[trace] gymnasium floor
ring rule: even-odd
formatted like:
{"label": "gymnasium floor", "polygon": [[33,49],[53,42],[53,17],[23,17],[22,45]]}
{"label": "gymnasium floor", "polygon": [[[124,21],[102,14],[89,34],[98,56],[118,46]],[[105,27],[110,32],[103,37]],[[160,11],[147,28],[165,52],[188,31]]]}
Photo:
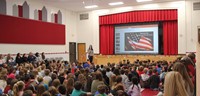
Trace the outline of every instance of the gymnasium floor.
{"label": "gymnasium floor", "polygon": [[142,92],[141,91],[142,96],[158,96],[156,95],[160,92],[158,91],[156,91],[149,89],[143,89],[141,90]]}

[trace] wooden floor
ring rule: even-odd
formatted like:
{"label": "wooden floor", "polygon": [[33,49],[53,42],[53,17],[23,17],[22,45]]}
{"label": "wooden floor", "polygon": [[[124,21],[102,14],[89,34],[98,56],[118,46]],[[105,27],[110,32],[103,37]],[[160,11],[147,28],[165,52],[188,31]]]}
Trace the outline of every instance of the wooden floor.
{"label": "wooden floor", "polygon": [[172,61],[176,60],[177,57],[184,56],[182,55],[95,55],[94,58],[94,63],[97,64],[102,65],[106,65],[108,62],[113,63],[119,63],[119,61],[127,60],[128,59],[132,64],[136,59],[143,60],[149,60],[147,59],[155,61],[161,60]]}

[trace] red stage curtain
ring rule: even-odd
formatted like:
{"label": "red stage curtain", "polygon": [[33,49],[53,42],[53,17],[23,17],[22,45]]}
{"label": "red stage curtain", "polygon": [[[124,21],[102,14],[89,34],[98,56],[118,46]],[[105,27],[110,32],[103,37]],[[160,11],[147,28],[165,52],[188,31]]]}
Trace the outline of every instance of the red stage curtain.
{"label": "red stage curtain", "polygon": [[[176,39],[178,38],[177,35],[178,34],[177,27],[177,9],[170,9],[168,10],[147,10],[137,11],[127,12],[115,14],[100,16],[99,20],[100,26],[100,53],[105,55],[108,54],[112,55],[114,52],[114,33],[114,24],[123,24],[141,22],[163,22],[165,23],[164,26],[167,26],[167,24],[171,21],[176,22],[176,26],[175,24],[171,25],[168,25],[167,29],[165,30],[172,30],[173,32],[173,36],[175,37],[176,35]],[[170,42],[170,37],[166,37],[164,40],[165,43],[164,48],[165,55],[176,54],[178,53],[178,43],[175,39],[172,39],[176,41],[172,42]],[[109,31],[107,30],[112,29],[113,31]],[[107,27],[109,26],[112,27],[112,28]],[[105,36],[106,34],[110,36]],[[172,32],[168,33],[171,34],[171,33]],[[112,40],[110,39],[111,37],[112,39]],[[168,34],[167,36],[169,36]],[[168,43],[169,42],[171,43]],[[169,46],[171,47],[168,47]]]}
{"label": "red stage curtain", "polygon": [[18,6],[18,15],[19,17],[23,17],[23,6],[19,5]]}
{"label": "red stage curtain", "polygon": [[42,20],[42,10],[38,10],[38,20]]}
{"label": "red stage curtain", "polygon": [[177,20],[177,10],[175,9],[171,10],[152,10],[136,11],[129,12],[114,14],[102,16],[100,16],[99,23],[100,21],[100,25],[111,24],[118,24],[125,23],[142,22],[147,22],[162,21]]}
{"label": "red stage curtain", "polygon": [[100,41],[100,53],[105,55],[109,55],[114,53],[114,26],[112,25],[106,25],[104,26],[100,26],[100,31],[101,29],[100,36],[101,40]]}
{"label": "red stage curtain", "polygon": [[164,55],[177,55],[178,53],[178,28],[177,21],[171,21],[167,22],[164,22],[163,25],[163,40],[164,42],[163,41],[164,45]]}

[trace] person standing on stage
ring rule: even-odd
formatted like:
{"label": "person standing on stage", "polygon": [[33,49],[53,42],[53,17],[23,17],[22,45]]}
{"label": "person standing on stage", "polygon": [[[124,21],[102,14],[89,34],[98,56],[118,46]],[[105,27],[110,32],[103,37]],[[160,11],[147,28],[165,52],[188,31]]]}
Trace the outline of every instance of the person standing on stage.
{"label": "person standing on stage", "polygon": [[88,57],[89,61],[90,59],[90,63],[94,62],[93,61],[94,52],[92,46],[93,45],[90,45],[88,51],[87,49]]}

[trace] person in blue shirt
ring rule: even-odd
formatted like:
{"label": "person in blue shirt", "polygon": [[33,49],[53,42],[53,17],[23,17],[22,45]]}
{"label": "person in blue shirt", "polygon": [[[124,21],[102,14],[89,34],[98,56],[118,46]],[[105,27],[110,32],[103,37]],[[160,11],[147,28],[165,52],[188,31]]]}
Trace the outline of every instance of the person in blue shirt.
{"label": "person in blue shirt", "polygon": [[97,87],[98,91],[96,91],[94,96],[107,96],[106,92],[107,86],[105,85],[98,85],[98,89]]}
{"label": "person in blue shirt", "polygon": [[89,58],[86,63],[83,64],[83,68],[89,68],[90,67],[90,63]]}
{"label": "person in blue shirt", "polygon": [[157,65],[157,70],[158,74],[160,74],[162,70],[162,68],[160,64]]}

